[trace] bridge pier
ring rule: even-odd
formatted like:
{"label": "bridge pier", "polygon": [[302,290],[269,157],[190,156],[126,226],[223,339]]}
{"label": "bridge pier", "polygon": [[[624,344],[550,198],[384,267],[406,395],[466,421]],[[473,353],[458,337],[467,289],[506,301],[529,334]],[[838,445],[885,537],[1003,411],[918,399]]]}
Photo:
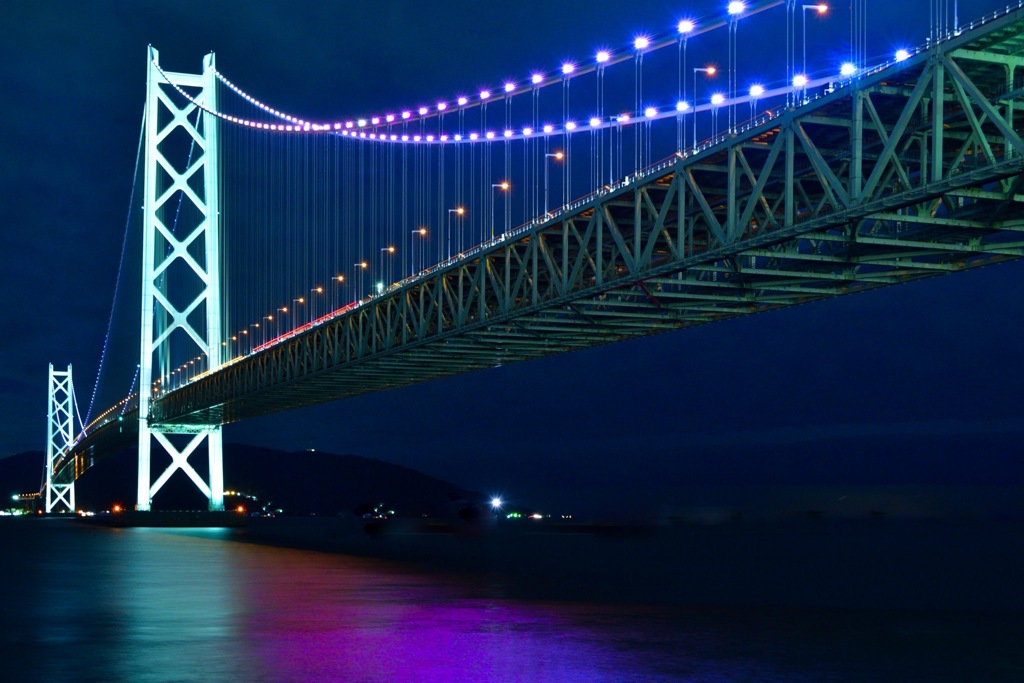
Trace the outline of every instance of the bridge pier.
{"label": "bridge pier", "polygon": [[[171,431],[150,427],[144,421],[140,421],[139,472],[136,510],[149,512],[154,497],[174,473],[180,470],[188,476],[202,493],[209,499],[209,511],[224,511],[224,504],[222,432],[220,426],[200,427],[195,430],[177,429]],[[151,459],[151,447],[154,440],[171,456],[172,461],[156,480],[152,482]],[[208,470],[208,482],[203,480],[189,461],[190,457],[199,450],[205,440],[209,457]],[[172,439],[172,435],[189,435],[187,443],[179,447]]]}

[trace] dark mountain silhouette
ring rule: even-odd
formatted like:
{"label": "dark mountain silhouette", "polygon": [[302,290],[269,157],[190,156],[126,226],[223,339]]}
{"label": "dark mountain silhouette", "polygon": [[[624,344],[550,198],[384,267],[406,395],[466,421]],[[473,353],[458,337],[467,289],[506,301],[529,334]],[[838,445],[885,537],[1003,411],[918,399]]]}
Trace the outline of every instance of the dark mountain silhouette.
{"label": "dark mountain silhouette", "polygon": [[[243,505],[249,511],[282,510],[289,515],[344,515],[372,513],[374,507],[394,511],[397,516],[449,516],[483,499],[481,495],[406,467],[360,456],[307,451],[288,452],[237,444],[225,444],[224,449],[225,489],[246,494],[256,499],[233,496],[226,498],[227,506]],[[80,509],[107,510],[117,503],[129,509],[136,502],[137,450],[128,449],[93,465],[76,483],[76,502]],[[28,452],[0,460],[0,492],[10,489],[10,493],[38,491],[43,459],[42,452]],[[153,509],[206,509],[207,501],[183,472],[177,471],[153,500]],[[152,470],[155,478],[167,466],[169,459],[154,448]],[[204,479],[207,473],[205,459],[198,453],[188,461]]]}
{"label": "dark mountain silhouette", "polygon": [[[35,492],[39,490],[41,481],[44,474],[44,455],[42,451],[28,451],[0,459],[0,495],[5,495],[7,500],[14,494]],[[7,507],[6,501],[0,507]]]}

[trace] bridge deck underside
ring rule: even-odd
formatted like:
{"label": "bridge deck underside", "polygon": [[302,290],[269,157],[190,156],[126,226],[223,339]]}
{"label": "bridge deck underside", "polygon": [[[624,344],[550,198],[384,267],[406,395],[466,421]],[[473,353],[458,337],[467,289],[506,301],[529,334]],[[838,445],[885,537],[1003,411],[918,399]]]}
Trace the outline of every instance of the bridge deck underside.
{"label": "bridge deck underside", "polygon": [[1024,13],[1019,11],[908,60],[723,140],[698,154],[676,158],[572,204],[549,221],[511,234],[400,284],[339,317],[224,367],[154,401],[152,420],[167,427],[218,424],[500,365],[747,315],[1010,260],[1024,255],[1022,104]]}

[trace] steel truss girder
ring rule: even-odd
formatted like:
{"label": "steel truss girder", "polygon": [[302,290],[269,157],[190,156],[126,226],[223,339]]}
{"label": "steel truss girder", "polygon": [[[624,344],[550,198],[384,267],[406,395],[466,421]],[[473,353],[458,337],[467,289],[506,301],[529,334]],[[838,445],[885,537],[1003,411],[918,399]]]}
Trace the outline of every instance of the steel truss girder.
{"label": "steel truss girder", "polygon": [[1003,58],[1013,50],[1008,37],[1024,32],[1024,13],[1017,11],[832,93],[692,157],[682,158],[577,204],[562,216],[469,253],[461,260],[405,282],[344,315],[226,367],[163,397],[153,405],[153,423],[167,425],[225,422],[439,377],[768,310],[1018,258],[1024,203],[1018,187],[1024,163],[1019,133],[1022,127],[1021,94],[1013,88],[1016,60]]}
{"label": "steel truss girder", "polygon": [[45,511],[50,513],[60,506],[73,513],[76,509],[75,498],[74,471],[66,468],[59,468],[64,456],[72,447],[74,438],[74,393],[71,364],[66,371],[55,371],[52,364],[49,364],[49,386],[48,406],[46,464],[46,488]]}
{"label": "steel truss girder", "polygon": [[[210,510],[223,510],[222,440],[220,422],[193,425],[190,430],[152,423],[151,388],[155,379],[167,373],[172,353],[170,346],[174,331],[181,330],[213,369],[220,366],[221,323],[217,135],[216,118],[206,111],[216,111],[216,79],[213,54],[206,56],[203,75],[164,72],[158,66],[158,51],[149,47],[146,122],[145,213],[143,229],[143,264],[140,381],[138,420],[138,467],[137,510],[150,510],[152,499],[172,474],[181,469],[209,500]],[[186,200],[202,218],[189,233],[179,238],[162,218],[161,209]],[[175,304],[177,293],[168,291],[174,279],[167,275],[174,263],[180,263],[197,278],[200,290],[182,305]],[[179,170],[166,154],[175,130],[183,130],[190,143],[200,149],[198,156],[189,152],[187,167]],[[171,463],[153,483],[151,479],[151,444],[154,439],[171,457]],[[209,456],[209,482],[204,481],[187,460],[205,440]],[[199,89],[195,99],[204,109],[188,101],[178,105],[164,86]],[[175,433],[190,433],[186,447],[179,449],[168,436]],[[190,322],[192,314],[204,308],[205,312],[202,329]],[[161,173],[171,180],[165,189],[157,186]],[[189,183],[198,177],[201,193]],[[188,118],[195,114],[195,124]]]}

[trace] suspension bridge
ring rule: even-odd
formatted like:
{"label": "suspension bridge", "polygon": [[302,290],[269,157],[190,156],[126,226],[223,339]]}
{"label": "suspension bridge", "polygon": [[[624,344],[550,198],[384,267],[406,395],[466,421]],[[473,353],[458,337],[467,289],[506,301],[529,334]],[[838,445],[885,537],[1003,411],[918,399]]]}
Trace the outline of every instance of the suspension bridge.
{"label": "suspension bridge", "polygon": [[[139,450],[137,509],[147,511],[160,487],[181,469],[217,509],[223,509],[222,424],[457,374],[762,312],[1006,261],[1024,256],[1024,142],[1020,134],[1024,117],[1024,9],[1017,5],[975,21],[934,30],[925,45],[880,59],[869,58],[861,24],[854,23],[851,60],[843,65],[796,66],[796,26],[805,9],[788,0],[748,6],[733,2],[720,19],[703,25],[684,19],[673,34],[638,37],[628,46],[468,94],[337,120],[311,120],[267,105],[228,79],[208,54],[198,75],[168,71],[151,47],[140,159],[142,262],[140,362],[132,393],[96,417],[79,418],[70,369],[51,370],[45,490],[47,511],[75,507],[73,482],[97,460],[135,442]],[[786,25],[787,69],[776,82],[738,87],[740,21],[768,21],[774,11]],[[723,67],[693,53],[703,34],[726,30],[729,55]],[[153,481],[152,443],[171,456],[168,467]],[[725,91],[716,91],[707,77],[726,70]],[[197,470],[190,457],[204,450],[209,460]]]}

